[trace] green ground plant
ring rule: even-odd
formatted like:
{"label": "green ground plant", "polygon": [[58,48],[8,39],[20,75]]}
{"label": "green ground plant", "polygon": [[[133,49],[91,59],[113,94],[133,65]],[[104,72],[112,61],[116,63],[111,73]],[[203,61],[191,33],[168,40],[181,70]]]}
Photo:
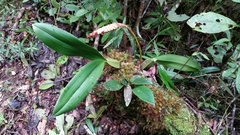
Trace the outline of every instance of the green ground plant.
{"label": "green ground plant", "polygon": [[[47,24],[41,23],[37,23],[32,26],[37,36],[40,40],[51,48],[60,53],[64,55],[73,56],[81,56],[90,60],[92,60],[91,62],[81,68],[68,84],[62,92],[58,100],[54,109],[53,114],[57,116],[61,114],[65,113],[71,110],[77,106],[87,95],[95,85],[103,72],[104,65],[107,63],[115,68],[119,68],[121,69],[120,65],[120,61],[109,58],[104,58],[98,51],[87,45],[82,42],[72,35],[54,26]],[[181,57],[176,55],[163,55],[156,59],[162,64],[166,64],[168,66],[175,68],[182,69],[187,71],[189,68],[193,68],[195,70],[199,70],[199,65],[190,59],[182,57],[185,61],[177,62],[173,59],[168,58]],[[148,89],[144,86],[139,86],[135,87],[136,92],[132,92],[136,95],[142,100],[148,103],[154,104],[153,94],[150,89]],[[111,28],[109,29],[113,30],[117,28],[117,27]],[[93,32],[93,34],[99,34],[103,32],[98,33]],[[106,31],[111,31],[107,29]],[[132,83],[135,81],[131,81]]]}
{"label": "green ground plant", "polygon": [[[25,64],[27,58],[32,57],[34,52],[38,51],[37,47],[37,43],[33,40],[35,40],[33,31],[31,27],[29,26],[25,26],[28,19],[24,18],[20,19],[20,20],[15,19],[17,14],[18,16],[18,10],[15,4],[12,3],[15,1],[6,1],[2,0],[0,6],[1,4],[1,8],[0,13],[1,14],[0,27],[5,27],[9,25],[14,25],[18,26],[12,30],[12,33],[16,32],[17,34],[21,34],[21,32],[25,32],[27,33],[21,41],[15,41],[13,34],[11,35],[6,35],[6,33],[2,32],[0,34],[0,61],[7,59],[11,61],[12,61],[20,58]],[[15,20],[15,21],[19,21],[19,25],[16,25],[18,23],[13,24],[13,23],[14,18]],[[16,4],[18,4],[22,6],[22,2],[20,2]],[[17,10],[12,10],[12,9],[16,9]]]}

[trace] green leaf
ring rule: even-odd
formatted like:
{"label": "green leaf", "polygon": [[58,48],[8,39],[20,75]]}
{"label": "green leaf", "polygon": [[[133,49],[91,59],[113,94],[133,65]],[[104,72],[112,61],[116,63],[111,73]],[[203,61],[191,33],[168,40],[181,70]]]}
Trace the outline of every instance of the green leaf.
{"label": "green leaf", "polygon": [[240,68],[238,68],[236,79],[236,87],[239,94],[240,94]]}
{"label": "green leaf", "polygon": [[221,69],[215,66],[211,66],[209,67],[203,68],[202,71],[203,74],[211,73],[215,72],[219,72],[220,70]]}
{"label": "green leaf", "polygon": [[47,80],[43,82],[42,83],[39,87],[40,90],[45,90],[53,86],[54,84],[54,82],[50,80]]}
{"label": "green leaf", "polygon": [[74,117],[70,115],[67,115],[66,118],[67,125],[66,123],[65,128],[65,133],[68,134],[66,132],[70,129],[74,122]]}
{"label": "green leaf", "polygon": [[53,115],[57,116],[61,114],[65,113],[75,108],[87,95],[92,89],[97,82],[97,81],[101,74],[102,74],[105,61],[101,60],[94,60],[81,68],[77,73],[71,80],[63,90],[63,91],[58,99],[53,111]]}
{"label": "green leaf", "polygon": [[95,133],[94,127],[92,122],[88,119],[85,120],[87,121],[85,121],[88,127],[92,133]]}
{"label": "green leaf", "polygon": [[228,18],[222,15],[212,12],[206,12],[208,13],[203,13],[195,15],[188,20],[187,23],[190,27],[199,32],[207,33],[211,34],[218,33],[225,31],[226,31],[235,27],[239,27],[235,22]]}
{"label": "green leaf", "polygon": [[109,40],[107,44],[103,47],[104,49],[111,45],[114,41],[118,39],[118,36],[113,37],[111,40]]}
{"label": "green leaf", "polygon": [[120,62],[117,60],[110,58],[106,58],[108,64],[113,67],[116,68],[120,68]]}
{"label": "green leaf", "polygon": [[105,60],[104,58],[97,50],[90,46],[82,42],[77,38],[71,34],[67,32],[52,25],[44,23],[36,23],[34,24],[33,25],[33,29],[37,37],[44,43],[49,47],[54,50],[64,55],[71,56],[81,56],[88,59],[92,60],[99,59]]}
{"label": "green leaf", "polygon": [[233,2],[240,3],[240,0],[232,0]]}
{"label": "green leaf", "polygon": [[211,46],[207,48],[208,51],[212,56],[214,60],[214,62],[218,63],[222,63],[223,58],[226,53],[227,52],[225,48],[219,45],[215,46]]}
{"label": "green leaf", "polygon": [[148,58],[150,59],[147,59],[141,64],[141,68],[144,69],[148,69],[153,66],[154,66],[154,65],[156,61],[156,59],[152,58]]}
{"label": "green leaf", "polygon": [[57,12],[57,8],[52,8],[48,10],[49,17],[50,16],[54,16]]}
{"label": "green leaf", "polygon": [[104,86],[105,88],[110,91],[117,91],[119,90],[124,86],[117,81],[113,80],[112,80],[110,80],[106,82],[105,81]]}
{"label": "green leaf", "polygon": [[79,16],[75,16],[74,15],[70,16],[70,17],[69,21],[70,19],[70,24],[79,20],[80,17]]}
{"label": "green leaf", "polygon": [[49,70],[44,69],[41,73],[41,77],[43,77],[45,79],[49,80],[50,79],[54,79],[56,77],[56,73]]}
{"label": "green leaf", "polygon": [[63,55],[61,56],[57,59],[57,60],[56,64],[60,66],[61,65],[65,64],[67,62],[68,58],[67,56]]}
{"label": "green leaf", "polygon": [[64,128],[63,130],[64,122],[64,115],[63,114],[58,116],[57,115],[55,125],[57,128],[60,134],[64,134]]}
{"label": "green leaf", "polygon": [[150,104],[155,105],[154,97],[153,93],[150,89],[145,86],[137,86],[139,87],[135,87],[132,91],[137,97],[146,102]]}
{"label": "green leaf", "polygon": [[78,10],[75,14],[75,16],[81,17],[82,16],[86,14],[87,12],[88,14],[88,10],[84,9],[82,9]]}
{"label": "green leaf", "polygon": [[152,84],[152,82],[147,78],[140,77],[136,77],[136,75],[135,75],[131,77],[130,80],[131,84],[136,85],[141,85],[148,84]]}
{"label": "green leaf", "polygon": [[59,8],[59,3],[55,0],[51,0],[51,4],[54,6],[52,7]]}
{"label": "green leaf", "polygon": [[161,66],[158,66],[158,72],[161,78],[161,79],[166,87],[168,88],[166,89],[173,90],[178,94],[178,92],[175,86],[170,78],[167,73],[162,66],[162,69]]}
{"label": "green leaf", "polygon": [[175,7],[177,6],[173,6],[173,7],[168,13],[167,19],[173,22],[185,21],[186,20],[190,17],[185,14],[183,14],[177,15],[175,11],[176,11],[177,8]]}
{"label": "green leaf", "polygon": [[77,5],[73,4],[68,4],[64,7],[69,11],[75,11],[79,10],[79,7]]}
{"label": "green leaf", "polygon": [[105,106],[101,106],[97,112],[98,113],[92,114],[90,114],[86,117],[89,118],[98,119],[107,108],[107,106],[103,105]]}
{"label": "green leaf", "polygon": [[163,55],[156,57],[158,63],[164,66],[165,66],[177,69],[177,70],[188,71],[186,72],[195,71],[200,71],[201,69],[200,64],[196,62],[191,58],[190,59],[186,57],[178,55],[172,54],[167,54]]}
{"label": "green leaf", "polygon": [[236,76],[235,77],[235,72],[236,72],[238,68],[237,64],[236,63],[236,67],[228,68],[227,70],[223,71],[222,76],[222,77],[226,77],[229,78],[227,77],[235,78]]}
{"label": "green leaf", "polygon": [[66,24],[70,24],[70,20],[68,20],[62,17],[57,17],[56,20]]}

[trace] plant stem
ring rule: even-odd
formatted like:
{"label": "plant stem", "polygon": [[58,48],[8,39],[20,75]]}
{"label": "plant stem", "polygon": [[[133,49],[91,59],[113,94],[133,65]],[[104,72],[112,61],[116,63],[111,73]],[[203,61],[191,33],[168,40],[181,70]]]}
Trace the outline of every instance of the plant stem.
{"label": "plant stem", "polygon": [[141,47],[138,40],[136,36],[132,30],[131,28],[124,24],[120,25],[128,29],[134,38],[139,49],[140,57],[140,65],[141,67],[142,59],[142,52]]}

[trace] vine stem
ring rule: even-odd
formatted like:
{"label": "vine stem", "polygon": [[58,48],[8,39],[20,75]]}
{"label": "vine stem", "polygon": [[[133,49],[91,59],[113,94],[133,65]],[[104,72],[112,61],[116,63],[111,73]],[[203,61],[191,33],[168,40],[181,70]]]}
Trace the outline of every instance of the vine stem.
{"label": "vine stem", "polygon": [[140,59],[140,65],[141,67],[142,59],[142,50],[138,40],[136,36],[132,30],[131,28],[124,24],[123,26],[128,29],[134,38],[139,49]]}

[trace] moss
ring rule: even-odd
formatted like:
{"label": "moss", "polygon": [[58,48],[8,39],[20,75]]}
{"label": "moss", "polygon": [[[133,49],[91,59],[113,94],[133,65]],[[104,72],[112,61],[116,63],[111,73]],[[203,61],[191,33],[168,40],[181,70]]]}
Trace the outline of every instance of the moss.
{"label": "moss", "polygon": [[164,123],[165,129],[169,131],[172,135],[190,135],[194,134],[195,131],[197,127],[196,126],[196,119],[192,112],[189,110],[185,104],[182,104],[180,109],[177,114],[173,115],[166,115],[164,119]]}
{"label": "moss", "polygon": [[130,79],[136,71],[135,70],[135,64],[131,56],[126,53],[122,52],[118,52],[117,50],[111,50],[107,55],[109,56],[106,56],[116,60],[120,61],[121,64],[119,69],[114,68],[108,65],[106,65],[103,75],[105,76],[109,76],[111,80],[115,80],[121,83],[121,81],[124,77],[128,82]]}
{"label": "moss", "polygon": [[[178,96],[173,92],[169,91],[165,91],[164,89],[157,85],[153,86],[148,86],[149,88],[153,90],[155,99],[155,106],[150,105],[146,103],[142,103],[142,105],[141,114],[146,117],[146,121],[145,125],[143,125],[145,129],[149,131],[151,133],[160,134],[164,133],[161,131],[166,131],[169,133],[167,134],[176,135],[190,135],[194,134],[197,128],[197,118],[192,112],[186,105],[182,98]],[[205,128],[201,127],[199,134],[206,135],[210,134],[210,131]]]}

